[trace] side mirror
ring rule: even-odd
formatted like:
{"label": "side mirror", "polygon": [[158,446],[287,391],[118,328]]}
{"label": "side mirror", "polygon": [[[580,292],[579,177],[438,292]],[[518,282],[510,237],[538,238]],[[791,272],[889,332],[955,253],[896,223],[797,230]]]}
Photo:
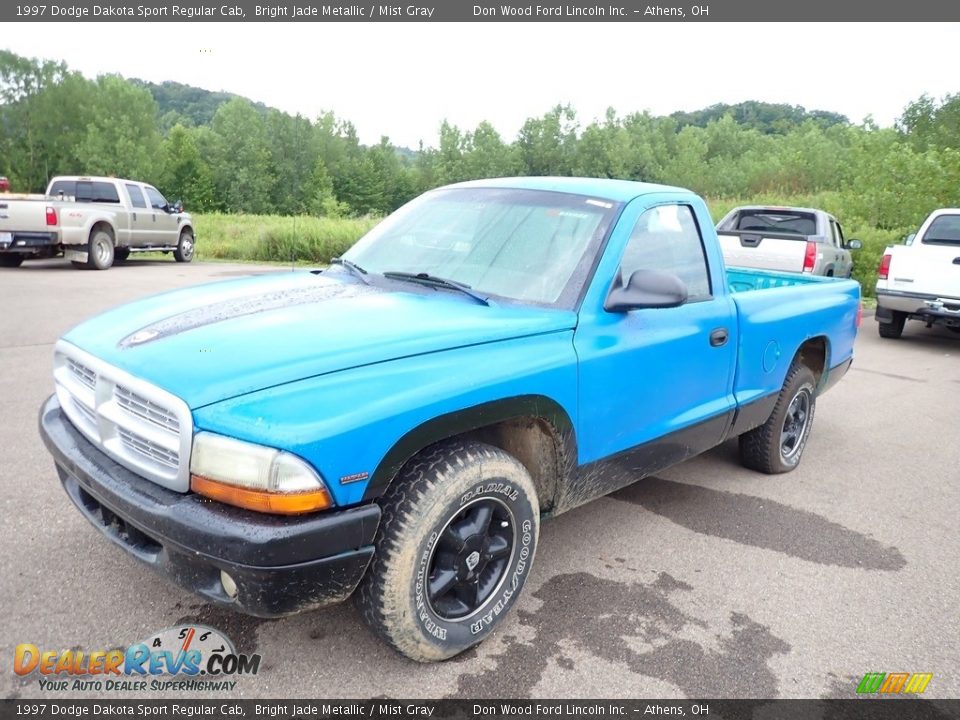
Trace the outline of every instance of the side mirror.
{"label": "side mirror", "polygon": [[907,245],[912,245],[916,237],[916,233],[911,233],[905,237],[904,243]]}
{"label": "side mirror", "polygon": [[182,200],[177,199],[179,200],[175,201],[172,207],[172,213],[183,213],[183,205]]}
{"label": "side mirror", "polygon": [[847,241],[846,246],[848,249],[855,250],[861,249],[862,245],[861,241],[857,239],[851,239]]}
{"label": "side mirror", "polygon": [[633,272],[624,285],[621,273],[610,290],[604,304],[604,309],[610,312],[627,312],[631,310],[643,308],[667,308],[682,305],[688,299],[688,291],[684,282],[677,276],[671,273],[654,270],[642,269]]}

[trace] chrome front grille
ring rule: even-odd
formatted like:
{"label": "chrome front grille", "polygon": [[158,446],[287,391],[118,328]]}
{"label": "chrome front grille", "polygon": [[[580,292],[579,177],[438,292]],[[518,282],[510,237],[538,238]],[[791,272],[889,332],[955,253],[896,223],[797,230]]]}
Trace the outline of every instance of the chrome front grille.
{"label": "chrome front grille", "polygon": [[57,345],[54,360],[54,375],[56,390],[61,407],[73,424],[96,446],[116,461],[144,478],[174,490],[185,492],[189,489],[189,459],[193,430],[191,413],[185,402],[173,395],[108,364],[61,340]]}
{"label": "chrome front grille", "polygon": [[170,430],[175,433],[180,433],[179,421],[174,413],[162,406],[136,393],[122,385],[117,384],[115,388],[115,396],[118,404],[125,410],[133,415],[151,422],[165,429]]}
{"label": "chrome front grille", "polygon": [[66,361],[71,372],[78,380],[92,389],[95,387],[96,378],[96,374],[84,365],[68,357]]}
{"label": "chrome front grille", "polygon": [[127,429],[120,427],[118,431],[118,435],[123,443],[128,449],[162,465],[176,469],[180,463],[178,454]]}
{"label": "chrome front grille", "polygon": [[71,405],[86,421],[90,426],[95,428],[97,421],[95,412],[79,401],[75,398],[71,398]]}

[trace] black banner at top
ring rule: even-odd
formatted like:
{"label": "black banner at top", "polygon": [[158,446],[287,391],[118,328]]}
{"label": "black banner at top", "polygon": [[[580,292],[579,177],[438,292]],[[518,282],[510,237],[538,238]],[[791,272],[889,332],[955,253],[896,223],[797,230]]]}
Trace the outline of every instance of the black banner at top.
{"label": "black banner at top", "polygon": [[[941,0],[878,0],[864,1],[808,0],[596,0],[539,0],[530,2],[514,0],[231,0],[227,2],[205,2],[194,0],[74,0],[27,2],[8,0],[0,5],[0,22],[263,22],[280,23],[303,22],[690,22],[817,21],[866,22],[960,21],[960,3]],[[797,51],[817,51],[813,48],[798,47]]]}

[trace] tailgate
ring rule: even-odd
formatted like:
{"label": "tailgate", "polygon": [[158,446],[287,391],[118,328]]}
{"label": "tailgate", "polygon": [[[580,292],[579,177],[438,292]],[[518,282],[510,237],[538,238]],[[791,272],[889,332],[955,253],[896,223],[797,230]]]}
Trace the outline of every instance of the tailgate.
{"label": "tailgate", "polygon": [[783,233],[761,233],[745,231],[724,231],[718,235],[725,263],[729,266],[743,267],[782,272],[794,272],[799,273],[803,271],[807,240],[806,236]]}
{"label": "tailgate", "polygon": [[29,196],[15,197],[0,195],[0,232],[8,233],[21,232],[48,232],[54,229],[47,226],[46,221],[46,209],[50,201],[44,196],[37,196],[31,199]]}
{"label": "tailgate", "polygon": [[960,244],[924,244],[909,246],[894,246],[891,250],[891,260],[886,289],[902,292],[953,298],[960,298]]}

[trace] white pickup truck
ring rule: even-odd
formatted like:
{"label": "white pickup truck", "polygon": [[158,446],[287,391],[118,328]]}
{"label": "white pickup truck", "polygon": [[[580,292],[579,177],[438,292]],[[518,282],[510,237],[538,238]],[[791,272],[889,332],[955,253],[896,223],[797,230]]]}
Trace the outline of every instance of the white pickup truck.
{"label": "white pickup truck", "polygon": [[161,251],[173,254],[177,262],[189,262],[194,256],[195,234],[191,217],[183,212],[181,203],[171,204],[151,185],[131,180],[103,177],[63,176],[52,178],[45,195],[0,194],[0,267],[18,267],[25,259],[54,257],[62,254],[77,267],[103,270],[128,257],[131,252]]}
{"label": "white pickup truck", "polygon": [[879,265],[876,293],[878,306],[875,314],[881,338],[900,338],[907,319],[920,320],[931,328],[935,323],[960,333],[960,208],[937,209],[925,220],[918,232],[907,237],[905,244],[887,247]]}
{"label": "white pickup truck", "polygon": [[743,206],[732,209],[716,226],[725,263],[729,266],[752,268],[771,271],[805,273],[822,276],[851,277],[853,261],[849,250],[859,248],[862,244],[857,240],[845,240],[840,224],[835,217],[821,210],[809,208],[765,206]]}

